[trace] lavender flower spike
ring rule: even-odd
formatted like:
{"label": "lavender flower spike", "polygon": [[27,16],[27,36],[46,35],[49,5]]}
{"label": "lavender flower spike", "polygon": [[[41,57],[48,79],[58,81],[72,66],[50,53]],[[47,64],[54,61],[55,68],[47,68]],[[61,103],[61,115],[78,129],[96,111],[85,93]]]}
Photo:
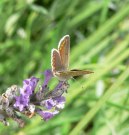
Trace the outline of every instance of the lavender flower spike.
{"label": "lavender flower spike", "polygon": [[51,112],[49,111],[45,111],[39,110],[41,111],[37,111],[40,116],[46,121],[47,121],[53,117],[60,112],[58,111]]}
{"label": "lavender flower spike", "polygon": [[43,87],[47,86],[48,84],[48,83],[53,76],[53,74],[51,70],[46,70],[44,73],[45,77],[44,84],[43,82]]}
{"label": "lavender flower spike", "polygon": [[32,94],[34,91],[39,80],[39,79],[35,77],[31,77],[30,79],[27,79],[23,81],[23,89],[21,90],[21,94],[25,95],[29,95],[28,96]]}
{"label": "lavender flower spike", "polygon": [[8,121],[8,118],[11,118],[18,123],[20,127],[23,127],[25,124],[24,120],[21,117],[17,116],[17,113],[23,114],[30,118],[37,114],[43,118],[46,121],[52,118],[59,113],[60,110],[64,108],[65,104],[65,98],[63,95],[64,92],[66,92],[69,86],[68,82],[67,81],[59,82],[55,88],[52,89],[54,90],[49,90],[48,84],[53,75],[51,70],[46,70],[44,73],[45,78],[42,86],[38,85],[38,83],[40,80],[39,78],[33,77],[26,79],[23,82],[23,86],[19,87],[21,86],[14,85],[8,88],[7,91],[0,96],[0,120],[5,126],[9,125]]}
{"label": "lavender flower spike", "polygon": [[18,111],[23,111],[25,107],[27,107],[29,104],[29,97],[28,97],[25,95],[21,95],[16,97],[15,96],[16,103],[15,101],[14,107],[18,109],[20,110]]}

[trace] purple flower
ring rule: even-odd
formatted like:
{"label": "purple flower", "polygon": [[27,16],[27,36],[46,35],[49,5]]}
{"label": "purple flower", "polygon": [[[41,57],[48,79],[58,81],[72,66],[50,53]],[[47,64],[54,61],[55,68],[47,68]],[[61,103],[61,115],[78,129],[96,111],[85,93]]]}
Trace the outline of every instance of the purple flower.
{"label": "purple flower", "polygon": [[54,116],[60,112],[58,111],[51,112],[49,111],[44,111],[40,110],[36,112],[46,121],[50,119]]}
{"label": "purple flower", "polygon": [[20,95],[20,96],[15,97],[16,103],[15,101],[14,107],[19,109],[19,111],[23,111],[25,107],[27,107],[29,102],[29,98],[28,97],[24,95]]}
{"label": "purple flower", "polygon": [[53,76],[53,74],[51,70],[46,70],[44,73],[45,77],[43,85],[43,88],[48,85],[48,83]]}
{"label": "purple flower", "polygon": [[45,104],[46,109],[50,109],[56,105],[56,104],[53,99],[48,99],[44,101],[44,106]]}
{"label": "purple flower", "polygon": [[23,89],[20,90],[20,94],[26,95],[30,96],[34,91],[39,80],[39,79],[35,77],[31,77],[30,79],[27,79],[23,81]]}
{"label": "purple flower", "polygon": [[30,79],[30,85],[35,89],[36,86],[39,80],[38,78],[32,76]]}
{"label": "purple flower", "polygon": [[24,87],[25,88],[20,88],[20,95],[25,95],[29,97],[31,94],[32,96],[32,90],[30,86],[26,86],[26,88]]}
{"label": "purple flower", "polygon": [[59,109],[63,109],[65,105],[65,101],[66,101],[64,96],[60,96],[60,97],[55,98],[56,103],[56,107]]}
{"label": "purple flower", "polygon": [[46,98],[54,98],[61,97],[64,92],[67,92],[67,90],[69,86],[68,82],[66,82],[60,81],[54,90],[47,94],[46,93]]}
{"label": "purple flower", "polygon": [[54,90],[55,91],[56,91],[62,88],[64,83],[63,81],[60,81]]}
{"label": "purple flower", "polygon": [[60,97],[55,98],[56,102],[59,103],[64,103],[66,101],[64,96],[60,96]]}
{"label": "purple flower", "polygon": [[32,77],[24,80],[23,82],[23,86],[21,87],[20,87],[16,85],[9,87],[7,91],[0,96],[0,111],[2,114],[0,119],[3,119],[1,120],[6,126],[6,115],[8,119],[9,117],[18,122],[21,127],[24,124],[21,118],[20,120],[19,118],[15,112],[19,112],[29,117],[29,118],[33,117],[36,113],[38,114],[46,121],[50,119],[60,112],[60,110],[64,108],[65,102],[65,98],[66,97],[62,96],[65,91],[66,93],[69,86],[69,85],[67,81],[59,81],[59,82],[56,87],[52,90],[49,90],[48,84],[50,80],[53,76],[53,74],[51,70],[46,70],[44,73],[45,78],[44,81],[43,85],[41,85],[37,86],[39,79],[35,77]]}
{"label": "purple flower", "polygon": [[49,110],[51,109],[55,109],[55,107],[58,109],[63,109],[65,104],[65,97],[61,96],[60,97],[52,98],[45,100],[40,103],[41,106],[44,107]]}

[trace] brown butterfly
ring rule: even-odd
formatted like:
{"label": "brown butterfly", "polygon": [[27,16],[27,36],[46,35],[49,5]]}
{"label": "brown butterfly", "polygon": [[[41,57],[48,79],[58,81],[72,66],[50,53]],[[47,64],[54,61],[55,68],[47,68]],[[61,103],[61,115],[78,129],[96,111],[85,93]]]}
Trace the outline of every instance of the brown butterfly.
{"label": "brown butterfly", "polygon": [[69,64],[70,48],[70,37],[69,35],[65,35],[60,41],[58,46],[58,50],[56,49],[52,49],[51,56],[51,63],[53,75],[59,79],[61,81],[65,81],[75,76],[77,76],[93,73],[92,71],[82,70],[74,69],[76,70],[71,70],[67,69],[69,68]]}

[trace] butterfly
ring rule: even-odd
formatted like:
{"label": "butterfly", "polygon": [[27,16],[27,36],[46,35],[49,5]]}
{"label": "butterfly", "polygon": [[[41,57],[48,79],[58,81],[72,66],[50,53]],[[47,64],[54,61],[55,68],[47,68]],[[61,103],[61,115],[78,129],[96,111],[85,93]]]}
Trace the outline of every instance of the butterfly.
{"label": "butterfly", "polygon": [[81,70],[77,69],[69,70],[69,65],[70,49],[70,37],[69,35],[65,35],[59,42],[58,47],[58,49],[52,49],[51,54],[51,62],[52,72],[54,76],[58,78],[59,81],[66,81],[73,77],[82,75],[94,73],[91,71],[85,70]]}

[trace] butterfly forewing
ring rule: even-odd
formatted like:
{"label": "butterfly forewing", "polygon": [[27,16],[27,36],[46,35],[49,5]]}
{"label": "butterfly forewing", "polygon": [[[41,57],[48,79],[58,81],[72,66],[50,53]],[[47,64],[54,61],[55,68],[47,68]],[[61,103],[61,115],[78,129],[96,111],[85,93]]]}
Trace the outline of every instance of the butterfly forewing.
{"label": "butterfly forewing", "polygon": [[63,37],[60,41],[58,47],[58,49],[61,61],[63,70],[68,70],[69,65],[69,61],[70,49],[70,39],[69,35],[67,35]]}

